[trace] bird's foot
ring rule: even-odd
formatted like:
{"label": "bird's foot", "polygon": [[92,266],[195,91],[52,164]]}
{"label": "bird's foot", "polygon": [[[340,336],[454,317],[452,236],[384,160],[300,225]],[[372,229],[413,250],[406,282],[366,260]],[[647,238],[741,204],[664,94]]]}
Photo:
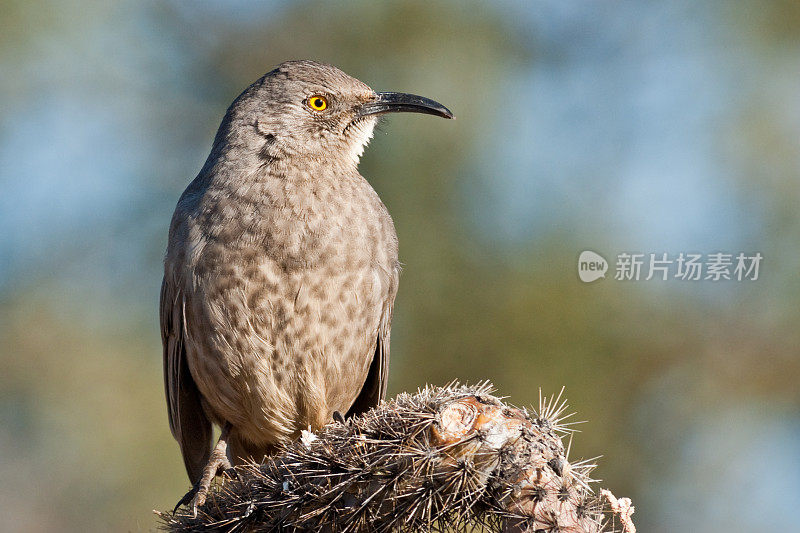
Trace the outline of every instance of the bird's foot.
{"label": "bird's foot", "polygon": [[192,489],[186,493],[176,505],[173,511],[173,514],[180,507],[184,505],[191,504],[192,516],[196,518],[198,509],[204,505],[213,479],[219,474],[223,474],[233,478],[236,475],[224,453],[222,457],[223,458],[212,456],[204,470],[201,479],[193,485]]}
{"label": "bird's foot", "polygon": [[191,490],[187,492],[175,506],[173,513],[180,507],[184,505],[191,504],[192,516],[197,517],[198,508],[204,506],[213,479],[219,474],[223,474],[229,477],[233,478],[236,474],[227,456],[227,431],[223,433],[212,452],[201,477],[194,485]]}

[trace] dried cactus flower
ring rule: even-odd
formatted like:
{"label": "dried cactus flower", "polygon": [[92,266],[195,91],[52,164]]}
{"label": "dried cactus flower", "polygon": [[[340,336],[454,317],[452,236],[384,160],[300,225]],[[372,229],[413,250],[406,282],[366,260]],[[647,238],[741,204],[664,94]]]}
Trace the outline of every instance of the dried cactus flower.
{"label": "dried cactus flower", "polygon": [[[566,406],[560,395],[540,401],[539,409],[532,413],[509,406],[493,395],[489,382],[467,387],[454,383],[445,387],[427,387],[413,395],[405,393],[345,423],[333,423],[314,433],[308,432],[264,463],[237,467],[232,477],[226,476],[194,518],[188,509],[159,514],[164,528],[174,532],[203,531],[310,531],[330,532],[383,531],[461,531],[465,530],[590,532],[613,531],[613,525],[604,520],[603,503],[592,490],[592,461],[570,463],[560,437],[570,433],[564,414]],[[611,511],[612,519],[624,512],[623,532],[634,533],[629,499],[624,506]]]}

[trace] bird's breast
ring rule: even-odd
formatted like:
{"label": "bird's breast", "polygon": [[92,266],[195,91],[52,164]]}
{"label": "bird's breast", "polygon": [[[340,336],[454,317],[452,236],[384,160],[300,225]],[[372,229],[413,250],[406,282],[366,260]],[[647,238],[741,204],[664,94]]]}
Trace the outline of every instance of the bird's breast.
{"label": "bird's breast", "polygon": [[209,195],[199,220],[200,232],[207,240],[212,252],[242,252],[270,258],[289,270],[323,266],[331,271],[363,268],[365,260],[379,263],[396,259],[396,237],[391,219],[374,191],[364,179],[357,175],[353,176],[322,177],[318,179],[290,180],[267,180],[263,183],[243,184],[236,188]]}

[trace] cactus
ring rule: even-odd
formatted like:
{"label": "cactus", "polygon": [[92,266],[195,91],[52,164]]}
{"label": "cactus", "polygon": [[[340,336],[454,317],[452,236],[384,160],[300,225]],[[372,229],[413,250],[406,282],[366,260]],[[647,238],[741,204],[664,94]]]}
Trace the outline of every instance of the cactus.
{"label": "cactus", "polygon": [[[187,509],[159,514],[164,528],[174,532],[201,531],[300,531],[340,532],[373,531],[461,531],[466,530],[591,532],[612,531],[604,521],[604,504],[594,492],[589,474],[595,465],[590,461],[569,463],[561,438],[571,433],[564,415],[566,404],[560,396],[540,400],[539,409],[531,413],[505,404],[495,396],[489,382],[470,387],[454,383],[445,387],[427,387],[414,394],[404,393],[358,417],[330,424],[315,433],[307,432],[264,463],[236,467],[210,495],[196,517]],[[620,499],[611,513],[622,522],[623,531],[634,533],[629,500]]]}

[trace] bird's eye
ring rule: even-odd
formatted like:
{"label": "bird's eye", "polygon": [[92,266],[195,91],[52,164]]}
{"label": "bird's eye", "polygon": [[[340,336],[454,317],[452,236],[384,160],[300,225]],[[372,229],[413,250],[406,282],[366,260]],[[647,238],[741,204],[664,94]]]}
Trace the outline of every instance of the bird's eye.
{"label": "bird's eye", "polygon": [[307,101],[307,106],[316,111],[324,111],[328,106],[328,101],[324,96],[320,95],[312,95]]}

